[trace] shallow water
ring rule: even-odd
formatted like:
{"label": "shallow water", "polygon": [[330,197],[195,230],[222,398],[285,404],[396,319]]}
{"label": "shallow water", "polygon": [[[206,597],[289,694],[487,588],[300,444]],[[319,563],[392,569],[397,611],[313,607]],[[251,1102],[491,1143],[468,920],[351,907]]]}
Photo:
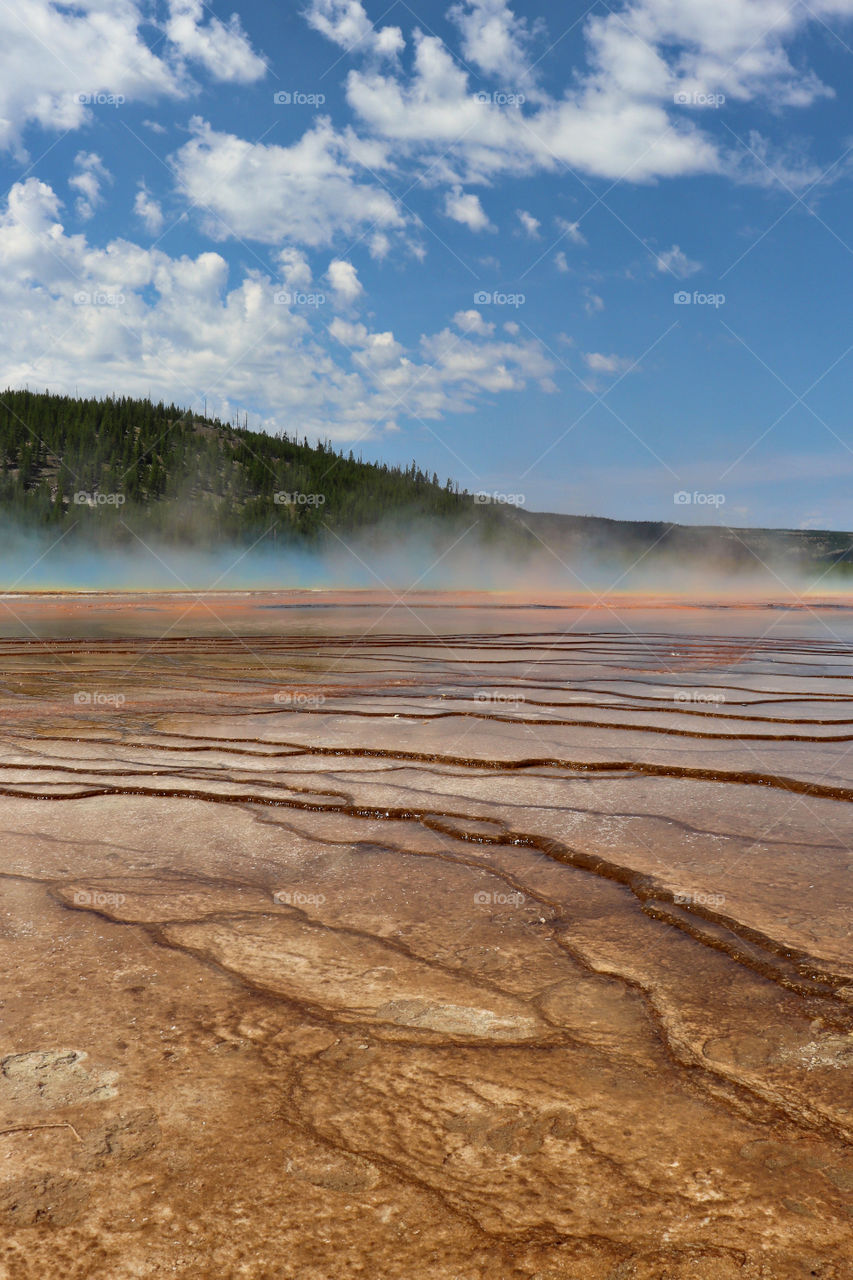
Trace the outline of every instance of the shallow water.
{"label": "shallow water", "polygon": [[845,1277],[853,1244],[850,1076],[853,1063],[850,879],[853,782],[853,611],[814,605],[802,609],[678,607],[667,601],[625,600],[616,605],[514,598],[294,593],[288,596],[10,598],[0,601],[2,890],[0,957],[16,980],[3,1005],[0,1089],[2,1260],[11,1276],[349,1276],[614,1280]]}

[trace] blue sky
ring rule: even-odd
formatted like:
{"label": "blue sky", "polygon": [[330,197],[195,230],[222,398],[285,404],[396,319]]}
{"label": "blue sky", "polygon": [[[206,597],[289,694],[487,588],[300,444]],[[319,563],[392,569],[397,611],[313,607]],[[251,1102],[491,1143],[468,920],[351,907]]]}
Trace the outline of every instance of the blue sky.
{"label": "blue sky", "polygon": [[291,4],[121,0],[23,0],[2,10],[0,276],[4,384],[89,393],[150,394],[266,429],[325,436],[367,457],[418,463],[473,490],[524,495],[528,508],[683,522],[850,528],[853,237],[851,227],[853,0],[634,0],[620,4],[319,0]]}

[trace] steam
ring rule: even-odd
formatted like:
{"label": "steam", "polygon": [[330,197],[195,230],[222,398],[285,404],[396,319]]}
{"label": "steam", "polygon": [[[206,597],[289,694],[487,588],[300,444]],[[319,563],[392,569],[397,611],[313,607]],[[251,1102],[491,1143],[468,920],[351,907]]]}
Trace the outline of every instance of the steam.
{"label": "steam", "polygon": [[398,595],[426,591],[481,591],[521,593],[530,598],[641,594],[701,600],[778,601],[793,603],[804,597],[832,597],[849,589],[843,569],[809,560],[785,546],[756,558],[753,554],[720,554],[718,548],[676,543],[660,548],[614,532],[588,531],[550,536],[542,517],[517,513],[526,540],[482,530],[474,508],[463,524],[451,530],[434,522],[398,519],[355,535],[327,531],[320,546],[262,540],[252,547],[238,545],[186,546],[139,537],[122,546],[95,546],[78,537],[59,538],[56,533],[0,525],[0,592],[239,591],[310,589],[387,589]]}

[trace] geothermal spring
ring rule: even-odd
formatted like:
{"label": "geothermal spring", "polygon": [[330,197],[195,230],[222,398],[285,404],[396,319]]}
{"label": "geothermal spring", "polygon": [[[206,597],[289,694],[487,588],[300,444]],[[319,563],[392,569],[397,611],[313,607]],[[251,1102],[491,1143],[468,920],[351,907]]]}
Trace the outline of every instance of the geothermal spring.
{"label": "geothermal spring", "polygon": [[518,596],[299,594],[5,596],[1,607],[0,938],[0,1278],[14,1280],[179,1276],[303,1280],[845,1280],[853,1253],[851,851],[853,832],[853,611],[828,605],[781,609],[636,599],[594,606]]}

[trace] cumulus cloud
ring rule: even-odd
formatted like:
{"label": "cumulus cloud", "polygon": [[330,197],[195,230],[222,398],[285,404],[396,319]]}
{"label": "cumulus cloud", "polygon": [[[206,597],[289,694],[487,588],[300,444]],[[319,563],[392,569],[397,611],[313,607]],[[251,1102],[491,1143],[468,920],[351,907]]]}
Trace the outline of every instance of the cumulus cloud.
{"label": "cumulus cloud", "polygon": [[330,40],[349,51],[357,50],[381,57],[393,57],[403,49],[404,41],[400,29],[396,27],[375,28],[359,0],[311,0],[306,16],[310,25]]}
{"label": "cumulus cloud", "polygon": [[[559,170],[561,164],[603,178],[633,182],[705,173],[724,173],[752,181],[763,172],[764,155],[751,156],[728,140],[721,143],[714,134],[708,102],[726,98],[769,103],[773,108],[804,106],[831,93],[808,68],[793,64],[785,48],[810,21],[853,16],[853,0],[817,0],[811,6],[791,5],[788,0],[726,0],[721,9],[700,0],[634,0],[617,9],[588,16],[583,25],[587,57],[562,97],[528,91],[526,104],[487,91],[479,101],[468,74],[439,37],[415,31],[412,70],[351,70],[347,83],[348,101],[368,130],[393,142],[400,153],[426,150],[435,165],[460,183],[493,181],[500,175]],[[517,85],[525,63],[522,53],[528,33],[503,0],[468,0],[451,11],[462,32],[462,54],[506,91]],[[814,176],[802,165],[781,175],[802,185]]]}
{"label": "cumulus cloud", "polygon": [[678,245],[673,245],[671,249],[657,254],[657,269],[661,272],[667,272],[679,278],[685,278],[701,270],[702,264],[692,260],[682,251]]}
{"label": "cumulus cloud", "polygon": [[387,256],[391,249],[391,241],[388,235],[384,232],[375,232],[369,236],[367,243],[369,254],[375,259],[379,261],[383,260]]}
{"label": "cumulus cloud", "polygon": [[16,4],[0,6],[0,42],[15,55],[6,59],[0,81],[0,146],[17,146],[25,126],[34,123],[51,130],[62,131],[79,127],[97,111],[114,107],[116,98],[129,102],[184,97],[194,89],[187,64],[198,64],[215,79],[249,81],[264,73],[263,61],[255,55],[235,18],[227,26],[215,18],[201,26],[202,0],[171,0],[163,38],[149,46],[139,29],[152,18],[143,0],[79,0],[72,6],[52,0],[16,0]]}
{"label": "cumulus cloud", "polygon": [[634,360],[629,357],[621,357],[614,354],[592,353],[585,353],[583,358],[588,368],[595,373],[606,373],[611,374],[624,373],[636,367]]}
{"label": "cumulus cloud", "polygon": [[[306,16],[312,28],[367,62],[347,77],[347,99],[363,125],[361,137],[350,132],[348,164],[354,171],[375,166],[355,149],[389,144],[395,161],[425,158],[433,179],[454,188],[507,176],[559,171],[562,165],[599,177],[635,182],[700,173],[727,173],[742,180],[773,180],[772,173],[800,186],[816,177],[812,166],[785,164],[762,138],[754,137],[747,152],[714,133],[711,111],[701,108],[710,94],[741,102],[761,101],[775,108],[806,106],[833,93],[789,46],[811,21],[829,23],[853,16],[853,0],[814,0],[807,6],[783,0],[724,0],[721,7],[698,0],[634,0],[584,19],[585,61],[577,66],[565,92],[558,96],[526,85],[527,104],[508,104],[496,93],[479,102],[470,75],[438,36],[415,30],[412,67],[395,58],[405,44],[399,27],[374,28],[360,0],[308,0]],[[207,14],[202,0],[166,0],[160,40],[147,41],[140,32],[152,14],[142,0],[81,0],[72,6],[53,0],[20,0],[0,8],[0,36],[15,52],[0,83],[0,145],[18,145],[27,123],[58,131],[81,126],[99,107],[85,99],[99,93],[132,101],[184,97],[193,91],[193,69],[225,82],[246,83],[262,76],[266,67],[235,16],[226,21]],[[461,0],[450,10],[468,64],[509,94],[526,75],[532,31],[505,0]]]}
{"label": "cumulus cloud", "polygon": [[391,332],[373,333],[363,324],[353,324],[336,317],[329,331],[348,351],[353,364],[370,383],[373,394],[372,405],[378,421],[408,411],[424,419],[438,419],[447,412],[472,412],[483,393],[520,392],[534,379],[544,391],[554,389],[550,378],[553,366],[537,342],[496,341],[490,337],[494,326],[484,326],[482,331],[470,329],[461,336],[448,328],[436,334],[422,336],[419,345],[421,360],[412,359]]}
{"label": "cumulus cloud", "polygon": [[472,231],[495,230],[483,208],[478,196],[473,193],[464,193],[461,188],[456,186],[446,195],[444,209],[445,214],[452,219],[466,226]]}
{"label": "cumulus cloud", "polygon": [[517,210],[517,216],[526,234],[533,238],[538,238],[541,224],[540,221],[527,211],[521,210]]}
{"label": "cumulus cloud", "polygon": [[543,390],[552,391],[555,387],[550,377],[554,367],[535,340],[510,342],[495,340],[475,341],[468,335],[462,340],[448,328],[435,335],[422,337],[420,344],[421,350],[429,364],[433,388],[430,393],[434,398],[440,387],[457,410],[469,409],[477,392],[521,391],[530,380],[535,380]]}
{"label": "cumulus cloud", "polygon": [[561,218],[556,218],[557,225],[560,230],[562,238],[568,238],[572,243],[585,246],[587,242],[582,232],[578,221],[571,221]]}
{"label": "cumulus cloud", "polygon": [[[305,433],[345,440],[381,431],[408,415],[437,419],[450,412],[472,412],[484,395],[521,390],[532,380],[544,386],[554,370],[537,341],[494,341],[487,326],[479,335],[448,330],[425,335],[410,351],[392,335],[336,317],[327,330],[318,308],[276,305],[280,282],[255,269],[231,284],[227,261],[216,251],[177,257],[121,239],[96,247],[82,234],[69,235],[61,222],[61,202],[52,187],[32,177],[13,186],[0,217],[0,335],[8,384],[43,384],[94,395],[117,391],[198,404],[206,395],[210,412],[226,419],[245,409],[271,425],[298,420]],[[300,251],[289,246],[277,256],[282,276],[293,286],[310,284],[310,269]],[[353,281],[354,275],[339,272],[339,280]]]}
{"label": "cumulus cloud", "polygon": [[563,100],[543,99],[532,113],[519,106],[478,100],[465,73],[438,38],[416,33],[414,67],[411,75],[352,70],[347,80],[347,99],[366,127],[402,148],[440,148],[439,156],[451,148],[461,180],[488,181],[502,174],[527,174],[537,171],[557,171],[561,163],[600,176],[641,182],[652,177],[717,170],[719,164],[715,146],[690,122],[671,121],[672,95],[656,102],[653,97],[633,98],[622,89],[591,74]]}
{"label": "cumulus cloud", "polygon": [[214,15],[204,24],[202,0],[169,0],[169,16],[165,28],[167,38],[182,56],[197,62],[218,79],[225,82],[250,83],[262,77],[267,69],[264,61],[253,50],[236,14],[232,15],[227,25]]}
{"label": "cumulus cloud", "polygon": [[820,0],[810,7],[786,4],[784,0],[740,0],[716,8],[695,0],[638,0],[625,15],[637,38],[644,39],[659,47],[670,46],[679,50],[672,57],[671,69],[677,91],[708,93],[723,91],[726,95],[744,101],[771,97],[788,105],[803,106],[831,93],[808,68],[795,68],[784,49],[784,42],[791,39],[811,19],[849,17],[853,11],[849,0]]}
{"label": "cumulus cloud", "polygon": [[530,32],[526,23],[515,15],[506,0],[466,0],[450,9],[450,16],[459,27],[462,35],[462,52],[467,61],[478,67],[488,76],[503,76],[509,85],[518,85],[529,80],[528,66],[530,61],[528,51]]}
{"label": "cumulus cloud", "polygon": [[289,247],[280,251],[278,258],[281,265],[281,271],[283,282],[295,289],[302,290],[309,288],[312,283],[312,273],[310,265],[304,254],[298,249]]}
{"label": "cumulus cloud", "polygon": [[391,330],[379,333],[369,331],[365,324],[347,321],[340,317],[335,317],[330,326],[330,333],[337,341],[354,353],[358,353],[362,365],[369,368],[373,374],[406,364],[403,345],[396,341]]}
{"label": "cumulus cloud", "polygon": [[[376,135],[392,140],[398,147],[454,144],[454,155],[465,162],[471,173],[484,176],[514,167],[521,172],[529,162],[530,143],[510,117],[509,112],[477,99],[470,87],[468,73],[458,65],[442,40],[416,31],[414,41],[414,63],[411,75],[352,70],[347,78],[347,95],[349,103],[364,124]],[[509,154],[518,151],[515,163]]]}
{"label": "cumulus cloud", "polygon": [[465,333],[488,337],[494,333],[495,327],[494,323],[486,322],[479,310],[472,309],[458,312],[453,316],[453,323]]}
{"label": "cumulus cloud", "polygon": [[331,262],[327,274],[330,285],[338,300],[346,304],[351,304],[365,292],[359,279],[355,267],[348,261],[337,259]]}
{"label": "cumulus cloud", "polygon": [[359,178],[360,169],[346,140],[323,118],[290,146],[252,144],[236,135],[218,132],[196,116],[191,123],[193,137],[174,156],[175,173],[186,195],[205,212],[205,230],[216,239],[235,237],[274,243],[288,240],[315,247],[330,245],[339,233],[351,236],[367,229],[373,232],[402,228],[405,220],[396,202],[382,186]]}
{"label": "cumulus cloud", "polygon": [[603,299],[587,286],[583,291],[585,299],[584,308],[587,314],[591,316],[599,313],[605,310],[605,305]]}
{"label": "cumulus cloud", "polygon": [[93,152],[79,151],[75,157],[73,174],[69,179],[69,186],[80,192],[75,205],[78,216],[85,220],[91,218],[102,201],[102,187],[112,181],[112,176],[106,168],[100,156]]}
{"label": "cumulus cloud", "polygon": [[160,204],[149,192],[144,183],[141,183],[135,197],[134,206],[134,211],[136,215],[143,223],[148,231],[155,234],[161,230],[164,222],[164,216]]}

